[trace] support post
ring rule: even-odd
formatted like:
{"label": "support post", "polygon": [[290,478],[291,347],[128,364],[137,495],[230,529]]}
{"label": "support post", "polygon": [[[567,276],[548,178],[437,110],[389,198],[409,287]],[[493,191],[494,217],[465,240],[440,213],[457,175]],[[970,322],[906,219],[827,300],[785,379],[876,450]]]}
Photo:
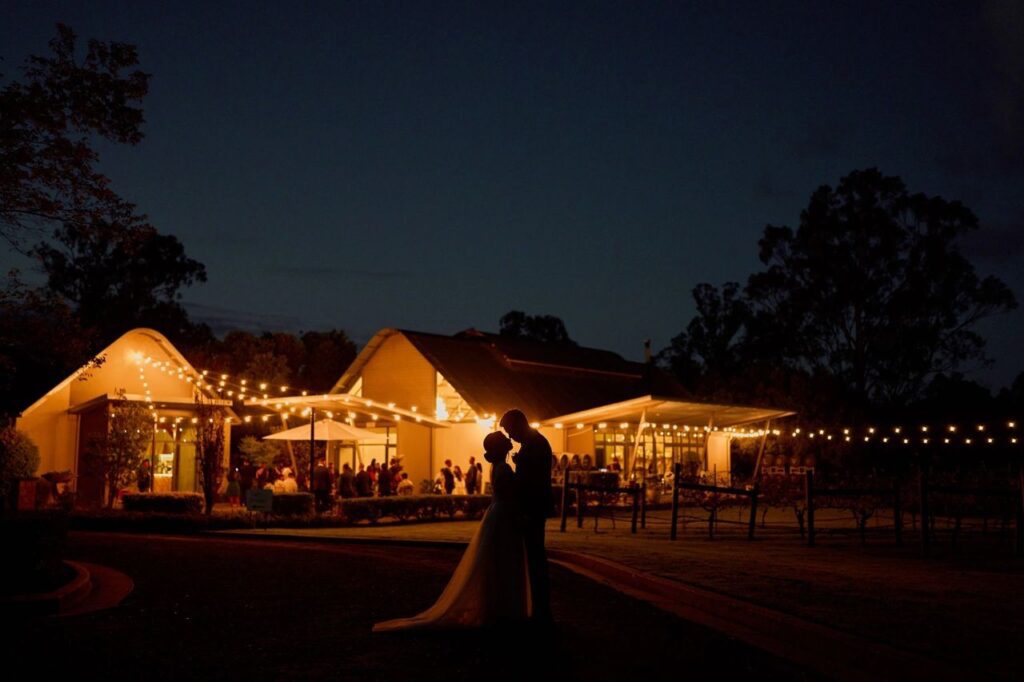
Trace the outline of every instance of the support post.
{"label": "support post", "polygon": [[310,411],[310,466],[307,481],[308,490],[313,493],[313,477],[315,466],[315,410],[311,406]]}
{"label": "support post", "polygon": [[672,501],[670,539],[674,541],[677,537],[677,529],[679,510],[679,484],[681,473],[681,463],[678,462],[673,465],[673,478]]}
{"label": "support post", "polygon": [[805,474],[805,504],[806,510],[805,510],[807,521],[807,542],[810,547],[815,546],[814,504],[814,500],[813,479],[814,475],[813,471],[809,470]]}
{"label": "support post", "polygon": [[766,447],[766,443],[770,427],[771,421],[769,418],[765,423],[764,434],[761,441],[753,475],[752,484],[755,490],[759,487],[760,474],[762,467],[763,459]]}

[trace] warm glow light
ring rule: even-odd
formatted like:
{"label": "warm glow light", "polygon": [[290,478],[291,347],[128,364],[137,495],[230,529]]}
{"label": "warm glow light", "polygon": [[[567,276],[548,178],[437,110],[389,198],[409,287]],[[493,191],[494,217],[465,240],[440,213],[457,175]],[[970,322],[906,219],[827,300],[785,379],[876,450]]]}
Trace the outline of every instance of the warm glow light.
{"label": "warm glow light", "polygon": [[536,429],[540,427],[540,423],[538,422],[531,422],[530,424],[531,428],[532,428]]}
{"label": "warm glow light", "polygon": [[921,429],[922,432],[927,432],[928,430],[928,426],[924,425],[926,426],[922,426]]}
{"label": "warm glow light", "polygon": [[874,434],[875,432],[875,428],[873,427],[869,427],[868,431],[870,434]]}
{"label": "warm glow light", "polygon": [[553,426],[557,429],[561,429],[563,428],[563,424],[560,422],[556,422]]}
{"label": "warm glow light", "polygon": [[977,429],[979,432],[983,432],[985,430],[985,426],[983,425],[978,425]]}
{"label": "warm glow light", "polygon": [[582,423],[577,423],[576,426],[577,429],[582,429],[584,428],[584,424]]}
{"label": "warm glow light", "polygon": [[603,422],[602,422],[598,424],[598,428],[600,429],[604,429],[607,428],[607,423]]}

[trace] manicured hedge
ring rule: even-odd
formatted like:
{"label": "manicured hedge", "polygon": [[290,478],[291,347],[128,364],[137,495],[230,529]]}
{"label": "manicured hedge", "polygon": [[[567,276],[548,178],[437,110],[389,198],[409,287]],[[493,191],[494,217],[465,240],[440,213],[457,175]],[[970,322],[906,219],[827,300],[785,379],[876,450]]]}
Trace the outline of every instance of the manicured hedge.
{"label": "manicured hedge", "polygon": [[307,515],[313,512],[314,495],[307,492],[299,492],[297,493],[275,493],[273,496],[273,513],[277,515],[293,516],[298,515]]}
{"label": "manicured hedge", "polygon": [[460,513],[469,518],[476,518],[482,515],[491,502],[491,497],[484,495],[427,495],[350,498],[341,500],[341,513],[348,522],[368,521],[372,523],[383,517],[394,517],[401,521],[412,519],[426,520],[446,517],[451,518]]}
{"label": "manicured hedge", "polygon": [[122,503],[125,511],[134,512],[148,512],[172,514],[197,514],[203,511],[204,499],[200,493],[130,493],[122,495]]}

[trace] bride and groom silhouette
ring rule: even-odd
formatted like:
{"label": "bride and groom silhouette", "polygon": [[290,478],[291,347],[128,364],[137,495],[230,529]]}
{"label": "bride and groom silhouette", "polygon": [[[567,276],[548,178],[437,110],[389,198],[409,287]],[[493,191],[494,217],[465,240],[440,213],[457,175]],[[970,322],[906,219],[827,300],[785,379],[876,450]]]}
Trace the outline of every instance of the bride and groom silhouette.
{"label": "bride and groom silhouette", "polygon": [[[545,522],[552,505],[551,470],[552,451],[546,438],[531,426],[523,412],[514,409],[505,413],[499,423],[509,437],[497,430],[484,438],[485,459],[492,464],[492,502],[443,592],[433,605],[417,615],[380,622],[373,626],[374,632],[421,628],[472,627],[526,623],[548,626],[551,622],[547,564],[544,543]],[[515,470],[506,462],[513,440],[522,446],[514,457]]]}

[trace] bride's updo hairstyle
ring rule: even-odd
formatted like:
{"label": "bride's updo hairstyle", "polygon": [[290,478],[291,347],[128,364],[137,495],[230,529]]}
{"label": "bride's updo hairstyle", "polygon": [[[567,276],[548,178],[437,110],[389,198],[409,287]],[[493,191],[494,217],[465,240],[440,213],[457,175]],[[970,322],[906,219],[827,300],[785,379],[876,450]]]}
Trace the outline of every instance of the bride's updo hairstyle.
{"label": "bride's updo hairstyle", "polygon": [[503,433],[496,431],[487,435],[484,439],[483,443],[485,450],[484,457],[490,464],[496,464],[504,461],[508,453],[512,448],[512,443]]}

